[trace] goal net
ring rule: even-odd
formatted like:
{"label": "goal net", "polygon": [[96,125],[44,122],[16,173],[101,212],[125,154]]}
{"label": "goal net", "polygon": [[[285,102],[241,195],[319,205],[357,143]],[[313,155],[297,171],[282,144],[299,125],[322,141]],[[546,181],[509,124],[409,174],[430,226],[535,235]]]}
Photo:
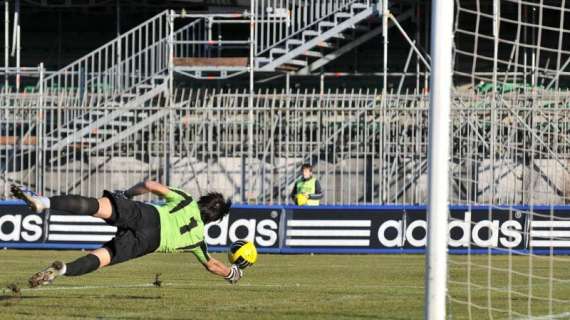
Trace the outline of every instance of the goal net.
{"label": "goal net", "polygon": [[449,222],[450,234],[448,264],[448,315],[453,319],[570,319],[570,249],[570,71],[570,1],[534,0],[457,0],[454,39],[454,86],[451,122],[450,200],[451,204]]}

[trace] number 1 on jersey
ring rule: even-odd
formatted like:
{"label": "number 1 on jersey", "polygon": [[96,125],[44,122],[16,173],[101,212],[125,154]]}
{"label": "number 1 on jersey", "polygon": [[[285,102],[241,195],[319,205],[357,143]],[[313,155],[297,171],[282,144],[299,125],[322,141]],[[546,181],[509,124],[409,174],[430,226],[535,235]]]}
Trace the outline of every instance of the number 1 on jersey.
{"label": "number 1 on jersey", "polygon": [[193,216],[190,220],[190,223],[181,227],[180,230],[180,234],[182,235],[186,233],[192,231],[190,230],[197,226],[197,223]]}

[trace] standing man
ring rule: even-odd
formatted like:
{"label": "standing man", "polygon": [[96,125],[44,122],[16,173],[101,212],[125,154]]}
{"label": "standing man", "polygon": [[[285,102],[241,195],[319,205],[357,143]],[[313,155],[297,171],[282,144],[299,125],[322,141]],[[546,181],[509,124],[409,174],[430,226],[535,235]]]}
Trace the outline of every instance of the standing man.
{"label": "standing man", "polygon": [[301,168],[302,177],[297,180],[294,185],[292,190],[291,197],[294,203],[300,206],[306,205],[311,206],[318,206],[323,196],[321,187],[319,181],[313,176],[312,167],[309,163],[304,163]]}

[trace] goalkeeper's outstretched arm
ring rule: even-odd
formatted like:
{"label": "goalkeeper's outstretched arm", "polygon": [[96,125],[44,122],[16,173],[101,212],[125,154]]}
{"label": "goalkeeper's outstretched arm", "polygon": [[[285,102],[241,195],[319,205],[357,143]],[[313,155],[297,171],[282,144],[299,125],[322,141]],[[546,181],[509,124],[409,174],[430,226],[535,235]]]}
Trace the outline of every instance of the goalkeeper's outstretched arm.
{"label": "goalkeeper's outstretched arm", "polygon": [[234,264],[229,267],[220,261],[210,256],[207,250],[207,247],[203,241],[200,245],[193,249],[191,251],[199,262],[210,272],[214,274],[222,277],[226,280],[232,284],[235,284],[243,276],[243,272],[238,266]]}
{"label": "goalkeeper's outstretched arm", "polygon": [[228,267],[223,263],[216,259],[211,257],[207,262],[203,263],[204,267],[210,272],[217,275],[222,277],[230,283],[233,284],[240,280],[243,275],[243,271],[235,265]]}
{"label": "goalkeeper's outstretched arm", "polygon": [[230,268],[220,261],[214,258],[210,258],[205,264],[204,262],[204,267],[210,272],[219,276],[225,277],[226,276],[230,273]]}
{"label": "goalkeeper's outstretched arm", "polygon": [[164,197],[170,190],[168,187],[158,182],[150,180],[146,180],[136,184],[132,187],[124,192],[124,193],[127,198],[132,198],[132,197],[144,194],[149,193],[149,192],[161,197]]}

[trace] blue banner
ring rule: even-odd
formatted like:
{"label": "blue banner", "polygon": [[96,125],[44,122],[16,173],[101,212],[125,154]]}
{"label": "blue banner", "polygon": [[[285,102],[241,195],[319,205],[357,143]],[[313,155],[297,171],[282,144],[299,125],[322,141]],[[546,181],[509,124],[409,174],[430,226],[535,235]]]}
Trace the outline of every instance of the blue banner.
{"label": "blue banner", "polygon": [[[355,253],[420,254],[425,252],[427,223],[425,206],[320,206],[316,207],[243,205],[234,205],[229,215],[220,221],[206,226],[206,241],[211,251],[225,251],[232,242],[242,239],[254,242],[260,252],[273,253]],[[454,254],[480,253],[507,254],[524,254],[530,251],[535,254],[570,254],[570,206],[536,206],[531,208],[527,206],[450,206],[449,237],[449,251]],[[113,238],[117,227],[107,225],[103,220],[87,216],[72,215],[51,211],[49,215],[33,213],[19,201],[0,201],[0,247],[31,249],[94,249]]]}

